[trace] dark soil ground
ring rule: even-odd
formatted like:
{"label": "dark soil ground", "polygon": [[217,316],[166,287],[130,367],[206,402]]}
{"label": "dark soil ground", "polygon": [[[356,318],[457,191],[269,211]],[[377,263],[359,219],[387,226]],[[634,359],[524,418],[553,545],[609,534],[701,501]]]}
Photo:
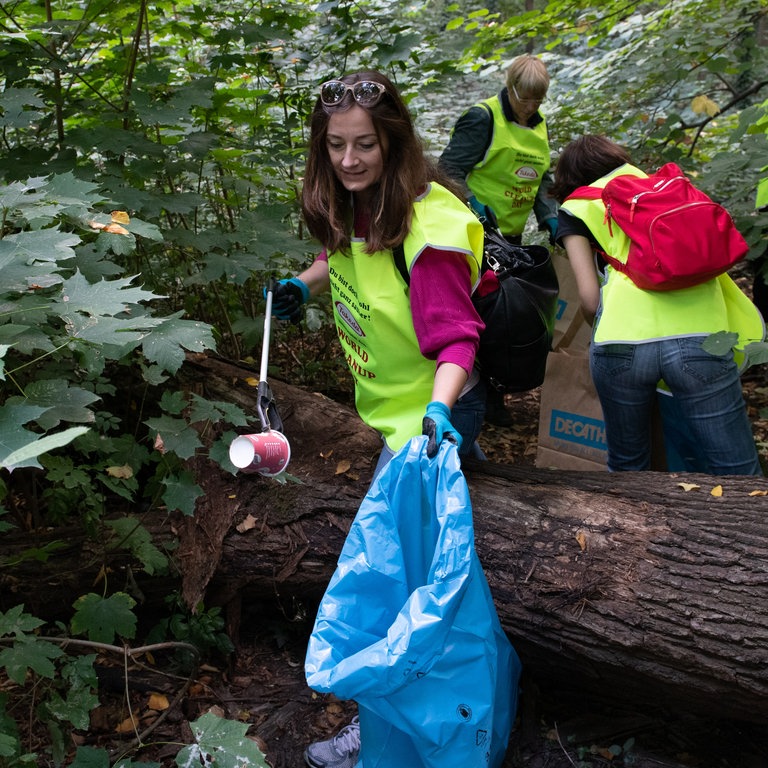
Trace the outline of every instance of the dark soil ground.
{"label": "dark soil ground", "polygon": [[[599,768],[603,766],[653,768],[768,768],[768,725],[706,719],[660,701],[652,710],[635,706],[623,691],[607,691],[598,699],[569,685],[567,679],[547,689],[524,677],[517,721],[503,768]],[[230,658],[208,661],[181,703],[143,742],[148,745],[139,755],[172,767],[181,743],[190,743],[189,723],[210,709],[222,716],[249,725],[248,734],[262,747],[271,768],[302,768],[302,751],[310,741],[327,738],[350,720],[356,705],[313,693],[304,682],[303,661],[315,607],[309,605],[292,617],[277,612],[274,605],[249,605],[243,616],[236,651]],[[508,428],[487,427],[482,439],[482,447],[491,460],[533,466],[536,450],[538,410],[538,391],[519,396],[507,396],[507,406],[515,424]],[[102,745],[115,749],[124,737],[114,735],[114,724],[128,715],[125,696],[105,694],[103,710],[94,720],[88,741],[96,737]],[[762,369],[745,378],[745,392],[763,456],[768,447],[768,423],[761,412],[768,407],[768,386]],[[149,693],[136,690],[131,697],[133,711],[141,717],[155,717],[148,707]]]}

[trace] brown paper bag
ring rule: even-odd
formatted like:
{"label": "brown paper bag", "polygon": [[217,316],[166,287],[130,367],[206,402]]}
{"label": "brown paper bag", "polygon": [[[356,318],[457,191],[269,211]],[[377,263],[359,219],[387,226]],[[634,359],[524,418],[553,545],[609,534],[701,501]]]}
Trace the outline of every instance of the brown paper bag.
{"label": "brown paper bag", "polygon": [[579,296],[574,274],[569,262],[562,249],[557,248],[552,251],[551,259],[557,275],[559,285],[558,306],[553,337],[552,349],[557,350],[563,348],[585,351],[589,346],[591,338],[591,327],[586,322],[581,311]]}
{"label": "brown paper bag", "polygon": [[561,350],[549,354],[544,382],[541,389],[539,429],[536,466],[544,468],[557,468],[595,471],[606,470],[607,445],[605,438],[605,427],[600,403],[591,378],[587,351]]}
{"label": "brown paper bag", "polygon": [[[602,409],[589,372],[589,351],[592,329],[582,314],[575,278],[566,255],[561,249],[554,249],[552,256],[560,287],[558,307],[552,350],[548,356],[547,367],[541,390],[539,426],[536,467],[597,471],[606,470],[607,448]],[[652,445],[651,470],[666,471],[667,467],[660,413],[656,408],[652,421]]]}

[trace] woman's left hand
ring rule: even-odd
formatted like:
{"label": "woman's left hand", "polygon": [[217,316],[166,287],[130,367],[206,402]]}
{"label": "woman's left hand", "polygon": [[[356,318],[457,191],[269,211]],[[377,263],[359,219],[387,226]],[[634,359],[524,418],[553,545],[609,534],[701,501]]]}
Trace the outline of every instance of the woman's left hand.
{"label": "woman's left hand", "polygon": [[435,457],[444,438],[454,442],[460,449],[462,441],[461,436],[450,422],[450,410],[447,405],[439,401],[433,401],[428,404],[422,423],[422,434],[428,437],[427,448],[427,458]]}

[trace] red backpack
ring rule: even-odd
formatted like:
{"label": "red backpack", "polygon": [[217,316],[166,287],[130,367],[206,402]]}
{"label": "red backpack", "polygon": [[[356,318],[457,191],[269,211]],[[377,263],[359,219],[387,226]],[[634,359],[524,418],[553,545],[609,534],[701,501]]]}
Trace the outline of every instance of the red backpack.
{"label": "red backpack", "polygon": [[748,252],[748,245],[736,228],[728,211],[695,187],[675,163],[667,163],[651,176],[620,175],[611,179],[604,188],[584,186],[578,188],[566,199],[603,199],[609,237],[613,237],[612,222],[616,224],[631,241],[627,263],[621,263],[610,254],[610,243],[601,243],[606,261],[617,270],[626,274],[639,288],[655,290],[671,290],[690,287],[705,282],[725,272]]}

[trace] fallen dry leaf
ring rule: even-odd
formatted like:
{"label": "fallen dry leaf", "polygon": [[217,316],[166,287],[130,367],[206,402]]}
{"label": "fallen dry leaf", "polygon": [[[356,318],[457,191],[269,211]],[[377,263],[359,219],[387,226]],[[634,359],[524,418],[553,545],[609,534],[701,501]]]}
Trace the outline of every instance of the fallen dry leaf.
{"label": "fallen dry leaf", "polygon": [[723,493],[723,489],[721,485],[717,485],[710,491],[710,495],[714,497],[722,497]]}
{"label": "fallen dry leaf", "polygon": [[127,212],[123,211],[116,211],[111,211],[111,218],[114,223],[125,224],[130,224],[130,218]]}
{"label": "fallen dry leaf", "polygon": [[115,731],[120,734],[131,733],[136,731],[138,727],[138,723],[129,716],[116,726]]}
{"label": "fallen dry leaf", "polygon": [[609,761],[614,759],[616,756],[610,748],[594,746],[590,749],[593,754],[596,754]]}
{"label": "fallen dry leaf", "polygon": [[254,528],[256,525],[256,519],[249,513],[242,522],[236,526],[236,530],[241,533],[243,533]]}
{"label": "fallen dry leaf", "polygon": [[130,234],[129,231],[119,224],[114,223],[104,224],[95,221],[87,222],[92,229],[101,230],[109,233],[122,235],[126,235]]}
{"label": "fallen dry leaf", "polygon": [[254,742],[261,751],[262,753],[266,754],[268,750],[268,746],[266,742],[260,737],[256,735],[246,735],[246,737]]}
{"label": "fallen dry leaf", "polygon": [[122,226],[118,224],[110,223],[104,227],[104,231],[109,233],[122,235],[126,235],[130,234],[128,230]]}
{"label": "fallen dry leaf", "polygon": [[259,381],[259,379],[254,377],[248,377],[244,380],[249,386],[254,387],[258,387]]}
{"label": "fallen dry leaf", "polygon": [[768,495],[768,491],[764,490],[754,490],[749,493],[749,496],[764,496]]}
{"label": "fallen dry leaf", "polygon": [[586,534],[582,531],[578,531],[576,534],[576,539],[580,547],[582,552],[586,550],[587,542]]}
{"label": "fallen dry leaf", "polygon": [[95,586],[101,582],[105,579],[110,570],[103,565],[102,565],[99,570],[93,582],[93,586]]}
{"label": "fallen dry leaf", "polygon": [[700,487],[699,485],[690,483],[680,482],[678,486],[687,492],[693,490],[699,489]]}
{"label": "fallen dry leaf", "polygon": [[342,474],[346,472],[350,469],[351,465],[350,461],[345,459],[338,462],[335,473],[337,475]]}
{"label": "fallen dry leaf", "polygon": [[129,479],[133,477],[133,470],[128,464],[120,466],[107,467],[106,471],[109,476],[121,479]]}
{"label": "fallen dry leaf", "polygon": [[169,702],[166,696],[162,694],[153,693],[151,694],[147,705],[149,709],[157,711],[163,711],[169,708]]}

